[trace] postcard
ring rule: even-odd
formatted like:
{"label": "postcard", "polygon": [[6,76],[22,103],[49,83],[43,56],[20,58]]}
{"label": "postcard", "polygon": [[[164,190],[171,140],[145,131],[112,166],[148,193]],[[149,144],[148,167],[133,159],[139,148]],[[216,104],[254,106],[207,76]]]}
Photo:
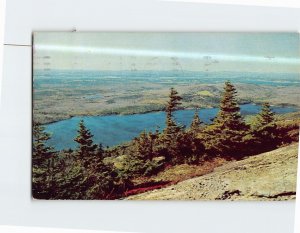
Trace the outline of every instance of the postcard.
{"label": "postcard", "polygon": [[32,195],[34,199],[93,200],[273,200],[288,200],[296,198],[296,186],[300,113],[300,62],[298,33],[244,33],[164,32],[35,32],[33,36],[33,68],[32,171]]}

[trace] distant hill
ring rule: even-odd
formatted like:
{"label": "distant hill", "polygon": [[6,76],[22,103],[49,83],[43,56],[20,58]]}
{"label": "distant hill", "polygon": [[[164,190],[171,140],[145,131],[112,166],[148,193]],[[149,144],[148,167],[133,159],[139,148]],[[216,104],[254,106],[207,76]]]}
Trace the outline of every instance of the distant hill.
{"label": "distant hill", "polygon": [[296,143],[273,151],[246,158],[240,161],[231,162],[219,167],[215,168],[213,172],[202,176],[183,181],[175,185],[160,189],[128,197],[127,199],[134,200],[223,200],[288,200],[296,198],[297,156],[298,158],[298,144]]}

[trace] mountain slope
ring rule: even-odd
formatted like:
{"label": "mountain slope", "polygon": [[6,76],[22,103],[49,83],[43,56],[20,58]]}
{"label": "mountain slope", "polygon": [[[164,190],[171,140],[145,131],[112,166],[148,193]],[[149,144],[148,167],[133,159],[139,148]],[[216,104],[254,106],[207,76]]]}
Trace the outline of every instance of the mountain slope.
{"label": "mountain slope", "polygon": [[215,200],[213,199],[222,200],[284,200],[295,199],[296,195],[297,160],[298,148],[298,144],[293,144],[273,151],[250,157],[240,161],[232,162],[217,168],[211,173],[195,178],[184,181],[169,187],[140,194],[128,197],[129,200]]}

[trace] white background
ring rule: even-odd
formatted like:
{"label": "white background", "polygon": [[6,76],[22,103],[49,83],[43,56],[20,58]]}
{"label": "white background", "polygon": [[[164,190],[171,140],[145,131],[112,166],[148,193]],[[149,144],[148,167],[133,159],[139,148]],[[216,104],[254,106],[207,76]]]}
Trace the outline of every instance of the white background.
{"label": "white background", "polygon": [[[239,6],[191,3],[165,2],[150,0],[112,0],[106,1],[92,0],[7,0],[6,7],[6,24],[4,42],[4,58],[0,113],[0,224],[14,225],[91,229],[138,232],[159,232],[186,233],[193,232],[218,233],[293,233],[295,202],[189,202],[161,202],[97,201],[32,201],[30,191],[31,135],[31,47],[31,32],[37,30],[61,30],[69,31],[75,28],[79,31],[294,31],[300,31],[300,9]],[[26,46],[14,46],[8,44],[17,44]]]}

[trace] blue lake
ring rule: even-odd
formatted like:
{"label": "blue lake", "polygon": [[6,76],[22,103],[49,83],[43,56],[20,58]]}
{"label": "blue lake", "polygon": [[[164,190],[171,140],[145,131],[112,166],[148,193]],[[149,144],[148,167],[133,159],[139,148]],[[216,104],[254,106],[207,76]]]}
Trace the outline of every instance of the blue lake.
{"label": "blue lake", "polygon": [[[132,139],[138,135],[144,130],[151,131],[155,131],[158,126],[162,130],[165,126],[165,112],[151,112],[151,113],[128,115],[89,116],[76,117],[45,125],[46,131],[51,133],[52,137],[49,141],[49,145],[53,146],[58,150],[72,148],[76,148],[76,144],[73,140],[77,134],[77,129],[79,121],[83,119],[87,128],[89,128],[94,136],[94,143],[101,143],[105,146],[111,146],[126,142]],[[188,127],[192,120],[194,114],[194,110],[189,109],[176,111],[174,115],[176,119],[176,121]],[[199,110],[199,118],[206,123],[210,123],[211,119],[215,117],[218,111],[218,108],[208,108]],[[260,111],[261,107],[253,104],[245,104],[240,106],[242,115],[256,114]],[[290,107],[273,107],[273,111],[280,114],[297,111],[297,109]]]}

